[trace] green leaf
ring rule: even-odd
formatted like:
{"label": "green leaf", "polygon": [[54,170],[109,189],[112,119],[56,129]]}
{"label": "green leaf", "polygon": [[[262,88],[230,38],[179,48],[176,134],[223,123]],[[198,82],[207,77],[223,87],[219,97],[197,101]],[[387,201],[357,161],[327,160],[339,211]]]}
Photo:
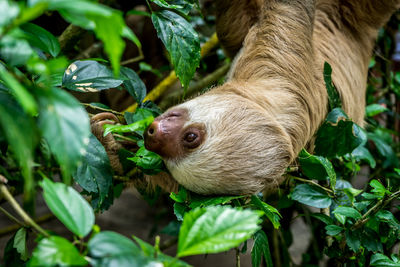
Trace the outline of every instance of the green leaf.
{"label": "green leaf", "polygon": [[44,138],[46,139],[52,152],[55,156],[58,163],[60,164],[65,183],[69,183],[71,174],[75,169],[84,154],[89,141],[90,131],[89,119],[86,112],[76,99],[66,92],[59,89],[54,88],[39,97],[40,106],[39,121],[39,126],[43,133]]}
{"label": "green leaf", "polygon": [[386,190],[386,188],[378,181],[374,179],[370,181],[369,185],[375,189],[371,190],[371,192],[372,192],[376,195],[383,197],[386,193],[389,193],[390,195],[390,191]]}
{"label": "green leaf", "polygon": [[[94,30],[98,38],[103,41],[105,51],[108,55],[110,59],[111,65],[114,71],[115,76],[119,73],[120,66],[119,63],[126,44],[122,38],[123,31],[126,26],[121,14],[114,11],[111,16],[106,17],[100,16],[92,16],[91,19],[95,22],[95,26]],[[109,22],[112,21],[112,23]]]}
{"label": "green leaf", "polygon": [[388,267],[400,267],[400,262],[394,261],[385,255],[380,253],[377,253],[372,255],[370,263],[371,266]]}
{"label": "green leaf", "polygon": [[398,167],[399,165],[399,161],[396,155],[396,154],[392,148],[389,144],[389,141],[392,142],[394,141],[390,140],[386,140],[385,135],[386,134],[383,134],[381,130],[376,130],[376,131],[372,133],[368,133],[368,139],[373,141],[379,154],[386,159],[383,165],[384,168],[390,167],[390,166],[394,167]]}
{"label": "green leaf", "polygon": [[380,236],[374,231],[373,230],[366,227],[362,233],[361,236],[361,245],[367,249],[368,251],[375,252],[379,252],[377,251],[383,252],[383,247],[380,238]]}
{"label": "green leaf", "polygon": [[197,195],[192,194],[191,197],[191,202],[189,206],[189,207],[193,209],[199,207],[213,206],[218,205],[222,205],[230,202],[235,199],[239,199],[244,197],[242,196],[222,196],[214,197],[199,195],[195,194]]}
{"label": "green leaf", "polygon": [[84,257],[80,255],[76,247],[66,239],[62,237],[56,236],[51,236],[51,237],[43,239],[39,241],[38,245],[33,252],[33,256],[29,263],[29,266],[68,266],[85,266],[88,264]]}
{"label": "green leaf", "polygon": [[329,103],[330,111],[334,109],[335,108],[340,108],[342,105],[341,101],[340,96],[334,84],[333,83],[331,75],[332,73],[332,69],[329,63],[325,61],[324,66],[324,70],[323,72],[325,84],[328,94]]}
{"label": "green leaf", "polygon": [[14,237],[13,247],[15,248],[18,253],[20,253],[21,257],[21,260],[25,261],[29,258],[29,254],[27,246],[27,233],[26,228],[20,228],[16,233]]}
{"label": "green leaf", "polygon": [[[134,123],[138,121],[141,121],[154,116],[154,112],[146,108],[137,108],[134,113],[125,112],[124,115],[125,118],[128,124],[130,124]],[[141,130],[136,132],[143,134],[143,133],[145,129]]]}
{"label": "green leaf", "polygon": [[325,227],[326,233],[326,234],[332,236],[337,235],[343,231],[344,229],[342,227],[335,225],[328,225]]}
{"label": "green leaf", "polygon": [[182,186],[179,186],[179,190],[177,195],[175,192],[171,192],[170,194],[170,198],[174,200],[175,202],[182,203],[186,202],[188,194],[187,190]]}
{"label": "green leaf", "polygon": [[174,203],[173,208],[174,209],[174,213],[178,221],[183,221],[184,214],[186,213],[187,209],[185,205],[180,203]]}
{"label": "green leaf", "polygon": [[153,12],[151,17],[159,38],[161,39],[169,53],[176,73],[184,87],[186,88],[194,74],[196,69],[199,65],[200,59],[200,44],[198,35],[191,25],[182,17],[171,11],[164,10],[159,12]]}
{"label": "green leaf", "polygon": [[15,239],[16,234],[14,234],[11,239],[7,242],[5,247],[4,249],[3,258],[3,262],[4,266],[13,266],[11,267],[18,266],[24,266],[25,262],[21,259],[22,255],[18,252],[14,245]]}
{"label": "green leaf", "polygon": [[35,123],[31,117],[25,114],[21,107],[12,97],[12,96],[4,91],[0,91],[0,128],[7,140],[14,155],[22,169],[22,174],[24,178],[24,192],[26,199],[32,199],[33,195],[32,194],[34,190],[34,183],[31,169],[32,169],[34,161],[34,149],[37,143],[38,139],[37,129]]}
{"label": "green leaf", "polygon": [[342,156],[353,151],[353,150],[367,141],[366,135],[363,129],[349,119],[342,109],[338,108],[334,108],[328,115],[325,121],[319,129],[317,133],[317,137],[315,143],[315,150],[316,154],[329,158],[332,158],[336,156]]}
{"label": "green leaf", "polygon": [[91,263],[96,267],[109,267],[113,266],[126,267],[156,267],[156,265],[148,259],[145,258],[141,253],[139,248],[133,241],[128,238],[117,233],[108,231],[104,231],[96,235],[89,241],[88,246],[90,256],[93,260]]}
{"label": "green leaf", "polygon": [[332,200],[328,194],[323,190],[318,187],[306,184],[299,184],[301,185],[297,185],[291,194],[292,199],[304,204],[318,208],[325,208],[329,207],[332,203]]}
{"label": "green leaf", "polygon": [[33,46],[38,48],[45,52],[46,52],[55,57],[59,54],[60,50],[60,46],[58,40],[49,32],[41,27],[31,23],[27,23],[20,26],[20,27],[25,34],[24,36],[27,41]]}
{"label": "green leaf", "polygon": [[251,251],[252,267],[259,267],[261,264],[262,257],[264,256],[265,262],[267,267],[271,267],[273,266],[272,259],[270,252],[269,244],[268,239],[264,231],[260,230],[255,233],[253,238],[254,242],[253,247]]}
{"label": "green leaf", "polygon": [[129,94],[133,96],[136,102],[140,104],[144,99],[146,95],[147,90],[145,85],[138,75],[131,69],[125,67],[121,67],[121,74],[127,78],[123,83],[126,89],[129,93]]}
{"label": "green leaf", "polygon": [[17,3],[13,1],[6,0],[0,2],[0,33],[1,35],[3,31],[2,31],[1,27],[5,26],[11,23],[18,15],[20,11],[19,7]]}
{"label": "green leaf", "polygon": [[28,92],[28,90],[21,85],[0,63],[0,78],[9,89],[16,99],[21,105],[22,107],[25,111],[26,112],[31,115],[36,115],[38,110],[36,102],[32,95]]}
{"label": "green leaf", "polygon": [[135,34],[129,27],[125,25],[122,32],[122,36],[133,42],[139,49],[140,47],[141,49],[142,45],[140,41]]}
{"label": "green leaf", "polygon": [[101,90],[117,87],[123,83],[123,80],[119,78],[115,78],[111,70],[105,66],[101,64],[96,61],[91,60],[81,61],[78,60],[69,65],[64,74],[62,81],[62,85],[71,90],[79,91],[84,92],[95,92]]}
{"label": "green leaf", "polygon": [[152,123],[154,119],[153,115],[142,120],[126,125],[112,125],[108,124],[104,125],[104,136],[105,136],[110,133],[128,133],[136,131],[137,132],[144,132],[151,123]]}
{"label": "green leaf", "polygon": [[302,171],[306,176],[312,179],[320,180],[324,180],[329,179],[331,187],[334,188],[336,183],[336,174],[330,161],[325,158],[320,156],[315,156],[310,154],[305,150],[303,148],[299,155],[299,160]]}
{"label": "green leaf", "polygon": [[[145,242],[139,238],[135,236],[133,236],[133,238],[139,245],[144,255],[153,260],[161,261],[166,267],[187,267],[192,266],[182,261],[170,256],[164,254],[160,252],[155,253],[155,248],[151,245]],[[155,254],[157,254],[157,258],[153,258]]]}
{"label": "green leaf", "polygon": [[371,168],[375,168],[376,164],[376,162],[375,160],[367,148],[363,146],[359,146],[351,152],[351,154],[355,160],[359,161],[364,160],[369,164]]}
{"label": "green leaf", "polygon": [[353,231],[349,230],[346,230],[345,234],[346,240],[346,242],[348,246],[352,251],[357,252],[360,248],[361,243],[360,242],[360,234],[358,230]]}
{"label": "green leaf", "polygon": [[17,30],[15,30],[11,33],[15,33],[16,37],[12,34],[7,35],[0,39],[0,58],[4,60],[9,66],[24,66],[29,59],[33,57],[37,57],[36,53],[31,47],[27,41],[18,36],[21,33]]}
{"label": "green leaf", "polygon": [[359,219],[362,217],[360,213],[355,209],[350,207],[338,206],[333,212],[335,216],[342,216],[346,218],[351,218],[355,220]]}
{"label": "green leaf", "polygon": [[94,214],[92,209],[88,203],[76,190],[61,183],[55,183],[46,178],[40,183],[44,191],[43,196],[48,207],[61,222],[72,232],[82,238],[86,236],[91,230],[94,224]]}
{"label": "green leaf", "polygon": [[112,172],[110,162],[106,152],[102,145],[93,134],[91,134],[89,144],[86,153],[82,159],[82,163],[79,165],[75,175],[74,176],[76,182],[85,190],[90,193],[91,192],[98,193],[99,197],[98,205],[101,206],[104,200],[107,196],[111,190],[112,180]]}
{"label": "green leaf", "polygon": [[382,105],[378,104],[371,104],[366,107],[366,114],[368,117],[372,117],[377,115],[383,112],[389,111],[388,110],[388,109]]}
{"label": "green leaf", "polygon": [[200,254],[221,252],[237,246],[244,241],[251,237],[259,228],[260,218],[256,212],[248,210],[240,210],[225,206],[214,206],[205,208],[198,208],[186,213],[180,231],[178,245],[178,251],[177,256],[180,257]]}
{"label": "green leaf", "polygon": [[279,229],[280,225],[280,223],[279,221],[281,216],[278,210],[272,206],[260,200],[256,195],[252,195],[251,198],[251,203],[255,206],[262,210],[263,212],[273,225],[275,229]]}
{"label": "green leaf", "polygon": [[320,213],[313,213],[311,214],[310,215],[310,216],[315,218],[319,220],[328,225],[333,224],[334,222],[332,218],[324,214]]}
{"label": "green leaf", "polygon": [[140,147],[138,151],[136,152],[135,157],[128,158],[128,159],[133,161],[139,167],[148,174],[152,174],[160,172],[163,168],[163,162],[161,157],[157,154],[153,152],[148,150],[144,147]]}

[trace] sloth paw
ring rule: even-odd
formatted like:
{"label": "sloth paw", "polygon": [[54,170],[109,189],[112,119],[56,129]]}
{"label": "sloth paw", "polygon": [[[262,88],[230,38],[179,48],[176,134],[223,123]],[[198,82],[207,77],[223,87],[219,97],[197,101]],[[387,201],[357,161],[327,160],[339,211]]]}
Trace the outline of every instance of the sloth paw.
{"label": "sloth paw", "polygon": [[114,114],[110,113],[99,113],[92,117],[90,122],[91,126],[91,131],[102,144],[104,147],[110,160],[110,163],[113,170],[120,174],[124,173],[123,172],[123,168],[121,163],[119,159],[118,152],[123,147],[120,143],[115,140],[114,136],[110,133],[104,136],[104,130],[103,126],[106,124],[115,124],[120,122],[118,118]]}

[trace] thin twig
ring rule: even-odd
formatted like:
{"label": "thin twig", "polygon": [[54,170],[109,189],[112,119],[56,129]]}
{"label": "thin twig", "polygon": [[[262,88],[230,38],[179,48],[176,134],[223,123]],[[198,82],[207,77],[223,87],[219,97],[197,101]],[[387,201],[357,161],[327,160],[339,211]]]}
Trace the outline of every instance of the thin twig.
{"label": "thin twig", "polygon": [[137,62],[145,58],[144,57],[143,55],[139,55],[139,56],[125,60],[120,62],[121,67],[122,66]]}
{"label": "thin twig", "polygon": [[334,192],[332,190],[320,185],[320,184],[317,183],[311,180],[305,179],[299,177],[293,176],[289,174],[286,174],[288,178],[291,178],[296,180],[301,181],[305,183],[311,184],[316,186],[322,189],[327,192],[330,192],[328,193],[334,194]]}
{"label": "thin twig", "polygon": [[0,192],[3,196],[10,204],[13,208],[23,220],[26,224],[32,227],[38,232],[43,235],[47,237],[51,236],[33,220],[21,207],[15,199],[8,190],[6,186],[2,183],[0,186]]}
{"label": "thin twig", "polygon": [[372,217],[369,215],[374,214],[387,205],[393,200],[398,197],[400,196],[400,190],[393,193],[384,201],[383,199],[380,200],[363,215],[352,227],[351,229],[354,230],[359,228],[369,221],[369,219]]}
{"label": "thin twig", "polygon": [[0,211],[4,213],[9,219],[13,221],[20,226],[21,226],[25,227],[26,225],[17,218],[4,209],[5,208],[0,207]]}
{"label": "thin twig", "polygon": [[[11,233],[13,233],[18,230],[22,226],[19,224],[14,224],[1,229],[0,230],[0,238],[4,236],[8,235]],[[45,215],[44,215],[35,220],[35,221],[37,224],[41,224],[46,222],[56,217],[52,214],[50,213]]]}

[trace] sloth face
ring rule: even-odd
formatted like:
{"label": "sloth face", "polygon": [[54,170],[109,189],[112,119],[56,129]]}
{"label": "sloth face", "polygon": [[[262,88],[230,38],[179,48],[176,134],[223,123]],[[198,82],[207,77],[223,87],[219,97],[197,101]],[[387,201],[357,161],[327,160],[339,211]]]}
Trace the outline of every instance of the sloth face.
{"label": "sloth face", "polygon": [[186,102],[170,109],[156,119],[148,128],[145,135],[145,144],[146,148],[161,155],[169,171],[177,182],[190,190],[200,194],[252,194],[267,188],[277,187],[285,168],[289,165],[291,158],[290,141],[288,136],[272,116],[268,115],[266,111],[259,107],[255,107],[249,100],[234,94],[221,94],[209,93]]}

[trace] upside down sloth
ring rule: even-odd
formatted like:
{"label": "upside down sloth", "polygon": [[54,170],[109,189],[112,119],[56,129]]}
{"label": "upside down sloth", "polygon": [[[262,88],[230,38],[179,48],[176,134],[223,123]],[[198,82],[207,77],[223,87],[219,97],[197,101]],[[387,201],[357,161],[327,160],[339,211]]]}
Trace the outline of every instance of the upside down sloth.
{"label": "upside down sloth", "polygon": [[[332,79],[341,97],[344,111],[357,123],[362,125],[365,105],[365,94],[368,66],[378,29],[386,22],[399,6],[400,0],[217,0],[217,34],[228,56],[235,56],[226,83],[204,94],[168,110],[150,125],[145,135],[146,148],[161,155],[170,173],[177,182],[192,191],[202,194],[250,194],[275,188],[283,181],[283,173],[300,151],[310,141],[327,114],[328,98],[323,79],[323,66],[326,61],[333,67]],[[174,184],[168,178],[156,180],[160,185],[169,187]]]}

